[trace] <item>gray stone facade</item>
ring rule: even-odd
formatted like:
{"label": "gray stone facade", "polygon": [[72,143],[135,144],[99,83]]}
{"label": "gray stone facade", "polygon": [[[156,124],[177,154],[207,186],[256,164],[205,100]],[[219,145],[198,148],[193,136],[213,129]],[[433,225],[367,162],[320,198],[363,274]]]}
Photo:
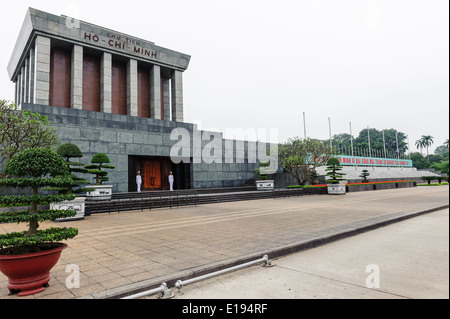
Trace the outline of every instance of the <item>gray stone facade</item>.
{"label": "gray stone facade", "polygon": [[[112,113],[112,64],[114,57],[126,61],[127,73],[127,115],[138,116],[138,66],[142,65],[150,69],[151,84],[149,88],[151,95],[151,110],[152,118],[161,119],[161,107],[164,111],[164,119],[170,119],[171,114],[172,121],[183,122],[184,117],[183,108],[183,95],[182,74],[188,67],[190,60],[189,55],[158,46],[154,43],[89,23],[64,16],[58,16],[39,10],[29,8],[7,68],[10,78],[16,85],[15,103],[19,106],[25,103],[45,105],[50,105],[50,88],[51,56],[54,46],[72,47],[70,107],[74,109],[83,109],[83,51],[101,52],[100,101],[101,112]],[[163,84],[163,93],[160,92]]]}
{"label": "gray stone facade", "polygon": [[[267,144],[238,140],[225,140],[222,133],[199,131],[194,124],[184,123],[183,74],[190,62],[189,55],[157,46],[152,42],[134,37],[89,23],[62,16],[56,15],[30,8],[27,13],[8,67],[10,79],[16,83],[16,104],[22,108],[47,116],[63,143],[75,143],[85,155],[80,161],[87,165],[95,153],[105,153],[116,168],[109,173],[109,184],[113,184],[113,192],[128,192],[136,190],[135,177],[137,170],[147,169],[152,179],[164,179],[170,170],[175,170],[176,189],[235,187],[254,184],[254,169],[258,167],[259,158],[265,159]],[[57,74],[71,74],[63,89],[54,89],[55,61],[55,51],[58,47],[66,52],[70,59],[66,73],[61,71]],[[83,103],[83,98],[94,96],[88,92],[91,87],[99,89],[95,109]],[[89,54],[94,54],[99,69],[93,82],[89,67]],[[121,101],[116,92],[126,95],[126,112],[118,109],[114,102]],[[61,91],[70,95],[70,102],[51,102]],[[155,183],[151,180],[145,189],[167,189],[164,184]],[[117,62],[126,66],[126,77],[117,76]],[[126,81],[126,90],[116,83],[118,78]],[[118,89],[113,91],[114,78]]]}
{"label": "gray stone facade", "polygon": [[59,16],[32,8],[29,8],[27,13],[10,61],[8,65],[8,71],[11,78],[14,78],[21,71],[16,68],[26,59],[25,54],[28,50],[31,43],[34,39],[34,35],[41,35],[49,38],[60,39],[86,47],[98,48],[103,51],[128,56],[135,59],[152,63],[157,65],[166,66],[182,71],[186,70],[190,61],[190,56],[182,53],[158,46],[155,43],[105,28],[83,21],[74,21],[74,19],[63,15]]}
{"label": "gray stone facade", "polygon": [[[179,140],[170,138],[174,129],[186,129],[190,136],[189,147],[182,152],[189,150],[187,167],[189,168],[190,182],[187,188],[195,189],[202,188],[237,187],[237,186],[254,185],[254,170],[258,164],[248,162],[248,158],[258,158],[257,153],[258,147],[265,148],[265,144],[261,145],[249,145],[253,142],[229,140],[223,139],[222,133],[214,132],[196,131],[196,125],[191,124],[104,113],[31,104],[24,104],[23,109],[39,113],[47,117],[63,143],[69,142],[77,145],[85,156],[79,160],[87,165],[95,153],[106,153],[116,168],[109,173],[110,180],[109,184],[113,185],[113,192],[127,192],[133,189],[133,179],[135,172],[129,169],[130,159],[134,157],[147,156],[170,157],[172,148]],[[219,155],[214,160],[201,158],[202,152],[209,152],[208,146],[213,136],[216,145],[223,145],[220,150],[215,150]],[[195,135],[203,136],[201,140],[194,140]]]}

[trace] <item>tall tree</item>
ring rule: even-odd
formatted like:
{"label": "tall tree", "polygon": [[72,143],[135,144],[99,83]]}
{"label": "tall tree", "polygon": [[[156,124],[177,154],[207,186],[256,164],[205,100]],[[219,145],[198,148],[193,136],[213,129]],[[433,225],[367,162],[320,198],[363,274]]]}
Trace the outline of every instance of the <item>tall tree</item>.
{"label": "tall tree", "polygon": [[433,137],[429,135],[422,135],[421,139],[424,146],[426,147],[427,151],[427,158],[429,155],[428,149],[433,143],[434,145]]}
{"label": "tall tree", "polygon": [[420,149],[420,153],[422,156],[422,150],[424,147],[423,141],[420,139],[416,141],[415,144],[418,150],[419,149]]}
{"label": "tall tree", "polygon": [[55,130],[48,121],[47,117],[39,114],[21,110],[14,105],[5,100],[0,100],[0,177],[1,175],[1,170],[5,163],[16,154],[26,149],[41,147],[54,147],[58,144],[59,139],[55,132]]}
{"label": "tall tree", "polygon": [[430,162],[421,154],[417,152],[413,152],[415,153],[411,153],[411,159],[414,167],[418,169],[425,169],[430,167]]}
{"label": "tall tree", "polygon": [[297,138],[290,138],[287,142],[279,145],[278,150],[279,162],[283,168],[287,170],[294,177],[295,177],[299,185],[304,185],[307,183],[317,167],[322,166],[326,164],[331,155],[330,146],[323,142],[315,139],[301,139]]}
{"label": "tall tree", "polygon": [[[354,141],[354,145],[357,147],[362,148],[367,150],[369,147],[369,136],[370,138],[370,146],[372,150],[384,151],[385,146],[388,153],[397,153],[397,139],[398,141],[398,145],[399,155],[405,154],[408,149],[406,134],[405,134],[394,129],[390,129],[379,131],[379,130],[372,128],[364,129],[360,132],[358,137]],[[384,131],[384,137],[385,143],[383,146],[383,131]]]}

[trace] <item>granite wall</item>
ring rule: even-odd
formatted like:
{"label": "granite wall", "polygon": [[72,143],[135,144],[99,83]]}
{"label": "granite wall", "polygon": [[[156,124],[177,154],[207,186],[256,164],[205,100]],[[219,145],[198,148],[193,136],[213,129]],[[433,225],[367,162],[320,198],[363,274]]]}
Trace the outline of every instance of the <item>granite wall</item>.
{"label": "granite wall", "polygon": [[[111,160],[111,164],[117,167],[109,172],[109,184],[113,185],[113,192],[129,192],[129,175],[134,176],[135,172],[129,172],[129,162],[131,158],[149,156],[170,157],[174,146],[179,150],[174,156],[172,152],[172,157],[179,161],[183,158],[190,170],[190,188],[195,189],[201,188],[232,187],[254,185],[254,169],[258,167],[254,160],[258,158],[258,148],[265,149],[265,143],[261,143],[223,139],[222,133],[216,132],[198,131],[194,124],[176,122],[97,112],[32,104],[23,104],[22,109],[39,113],[47,117],[61,139],[61,143],[74,143],[80,148],[84,155],[80,162],[88,164],[95,153],[106,153]],[[177,135],[179,133],[188,133],[187,139]],[[94,177],[86,176],[92,181]]]}

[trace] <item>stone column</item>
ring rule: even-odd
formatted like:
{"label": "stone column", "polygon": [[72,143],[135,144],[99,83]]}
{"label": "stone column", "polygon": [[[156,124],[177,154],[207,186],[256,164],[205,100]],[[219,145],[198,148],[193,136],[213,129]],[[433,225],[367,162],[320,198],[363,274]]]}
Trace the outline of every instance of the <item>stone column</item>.
{"label": "stone column", "polygon": [[20,91],[21,97],[21,105],[26,102],[26,70],[25,66],[22,66],[21,71],[21,93]]}
{"label": "stone column", "polygon": [[19,72],[17,76],[16,87],[17,85],[17,90],[16,105],[19,106],[20,106],[22,102],[21,98],[22,100],[21,90],[22,92],[22,74]]}
{"label": "stone column", "polygon": [[182,71],[174,70],[172,74],[171,84],[172,90],[172,100],[171,98],[172,106],[172,121],[179,122],[183,122],[183,94],[182,75]]}
{"label": "stone column", "polygon": [[34,93],[34,103],[36,104],[49,105],[50,94],[49,90],[50,90],[50,45],[51,41],[50,38],[38,35],[35,41],[35,70]]}
{"label": "stone column", "polygon": [[72,50],[71,73],[71,109],[77,109],[82,110],[83,84],[83,47],[78,45],[74,45]]}
{"label": "stone column", "polygon": [[153,65],[150,71],[150,108],[151,118],[157,119],[161,120],[161,83],[160,66],[156,65]]}
{"label": "stone column", "polygon": [[25,61],[24,72],[24,103],[30,103],[29,98],[29,59],[28,57]]}
{"label": "stone column", "polygon": [[104,52],[101,59],[101,63],[100,86],[100,108],[101,112],[108,113],[112,113],[112,54]]}
{"label": "stone column", "polygon": [[168,120],[169,122],[171,118],[170,113],[170,79],[162,78],[163,87],[163,91],[164,97],[163,95],[164,111],[164,118],[161,119],[165,120]]}
{"label": "stone column", "polygon": [[132,116],[138,116],[138,72],[137,61],[133,59],[130,59],[127,64],[127,115]]}
{"label": "stone column", "polygon": [[19,89],[19,76],[17,76],[15,83],[14,81],[15,87],[15,99],[14,101],[15,105],[19,105],[19,101],[18,99],[19,93],[18,95]]}
{"label": "stone column", "polygon": [[35,77],[35,49],[32,47],[30,50],[30,54],[29,59],[30,63],[29,72],[29,102],[32,103],[33,103],[34,99],[34,91],[35,85],[34,81]]}

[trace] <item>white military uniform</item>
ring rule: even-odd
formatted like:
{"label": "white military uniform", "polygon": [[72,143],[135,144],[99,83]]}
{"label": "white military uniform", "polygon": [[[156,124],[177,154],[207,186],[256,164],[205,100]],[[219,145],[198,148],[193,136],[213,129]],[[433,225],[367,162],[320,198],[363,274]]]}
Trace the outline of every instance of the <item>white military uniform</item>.
{"label": "white military uniform", "polygon": [[137,192],[141,192],[141,189],[142,179],[141,175],[137,175],[136,177],[137,191]]}
{"label": "white military uniform", "polygon": [[168,178],[170,186],[170,190],[172,191],[173,189],[174,177],[171,173]]}

